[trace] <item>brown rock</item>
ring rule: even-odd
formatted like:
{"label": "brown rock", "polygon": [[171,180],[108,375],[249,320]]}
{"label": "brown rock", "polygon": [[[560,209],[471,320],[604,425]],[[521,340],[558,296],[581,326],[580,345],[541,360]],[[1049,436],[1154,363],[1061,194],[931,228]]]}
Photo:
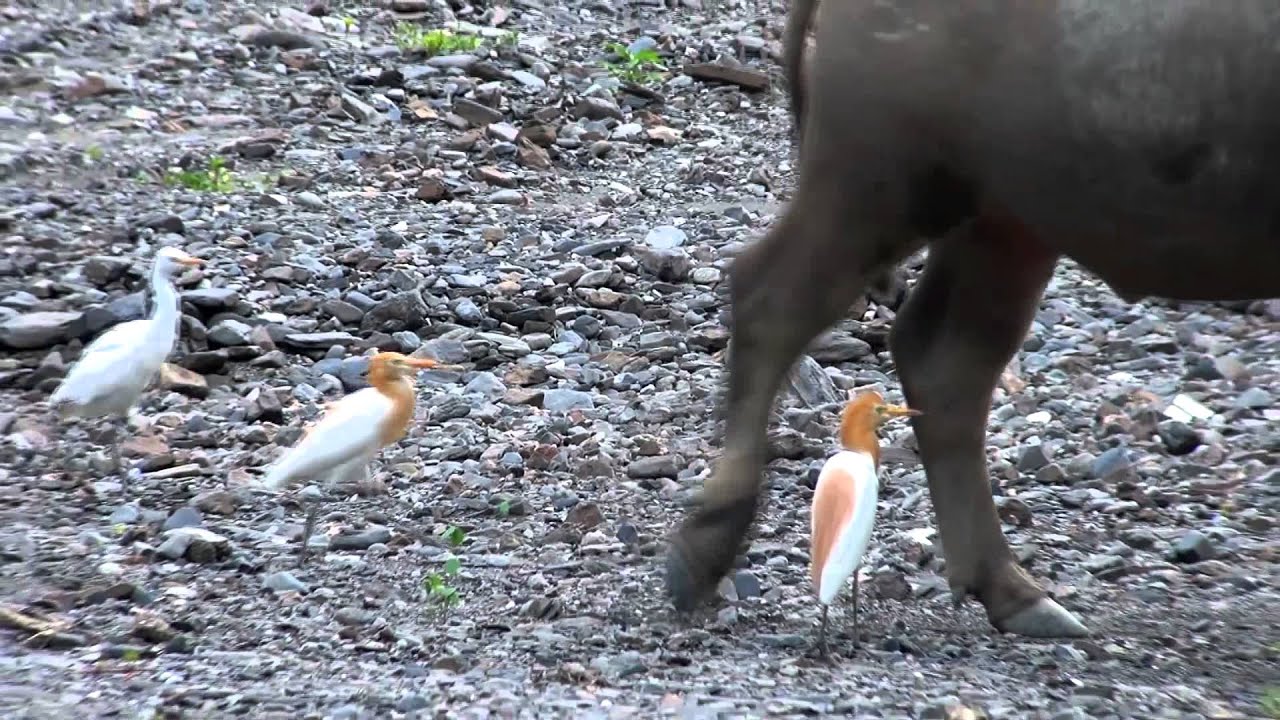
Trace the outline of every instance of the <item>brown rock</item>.
{"label": "brown rock", "polygon": [[452,194],[445,185],[442,178],[435,176],[427,176],[422,178],[415,196],[421,200],[434,203],[442,201],[450,198]]}
{"label": "brown rock", "polygon": [[1033,517],[1032,512],[1025,502],[1015,497],[1002,496],[994,498],[996,502],[999,516],[1003,521],[1019,527],[1030,527],[1033,523]]}
{"label": "brown rock", "polygon": [[500,111],[477,102],[466,98],[455,98],[453,104],[453,112],[468,121],[473,126],[484,126],[501,121],[504,114]]}
{"label": "brown rock", "polygon": [[736,85],[748,91],[763,91],[769,87],[769,77],[763,72],[740,67],[735,67],[721,63],[691,63],[683,66],[683,72],[687,75],[703,81],[722,82]]}
{"label": "brown rock", "polygon": [[509,369],[504,376],[504,382],[511,386],[526,386],[538,384],[546,381],[549,377],[547,370],[543,366],[526,363],[518,363]]}
{"label": "brown rock", "polygon": [[572,507],[568,512],[566,518],[566,522],[580,527],[585,530],[591,529],[603,522],[604,518],[603,514],[599,507],[595,503],[583,502]]}
{"label": "brown rock", "polygon": [[504,395],[503,402],[510,405],[529,405],[535,407],[541,407],[544,394],[542,390],[519,388],[509,388]]}
{"label": "brown rock", "polygon": [[557,132],[553,125],[545,123],[528,123],[519,132],[520,139],[527,141],[532,144],[544,148],[552,146],[555,142],[557,138]]}
{"label": "brown rock", "polygon": [[149,436],[133,436],[124,441],[121,445],[121,454],[128,457],[142,457],[162,455],[168,452],[169,448],[163,437],[156,435]]}
{"label": "brown rock", "polygon": [[204,377],[180,366],[170,363],[163,363],[160,369],[159,376],[160,387],[170,390],[198,399],[207,397],[209,393],[209,387]]}
{"label": "brown rock", "polygon": [[98,73],[91,72],[85,74],[82,80],[68,89],[68,96],[73,99],[82,99],[107,94],[128,92],[128,89],[120,79]]}
{"label": "brown rock", "polygon": [[507,188],[513,188],[517,186],[517,181],[514,176],[495,167],[491,166],[482,166],[475,169],[475,177],[479,180],[491,185]]}
{"label": "brown rock", "polygon": [[911,597],[913,593],[911,585],[903,573],[894,570],[878,573],[872,578],[872,584],[878,597],[895,601],[904,601]]}
{"label": "brown rock", "polygon": [[230,516],[234,514],[239,502],[235,494],[225,490],[215,490],[202,493],[194,498],[192,504],[204,513],[217,515]]}

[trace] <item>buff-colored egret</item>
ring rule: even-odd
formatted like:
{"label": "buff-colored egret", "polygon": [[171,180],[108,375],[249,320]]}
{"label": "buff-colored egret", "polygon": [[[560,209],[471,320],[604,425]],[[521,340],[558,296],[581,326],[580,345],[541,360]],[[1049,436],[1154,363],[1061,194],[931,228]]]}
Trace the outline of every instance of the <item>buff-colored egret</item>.
{"label": "buff-colored egret", "polygon": [[827,627],[829,607],[846,581],[853,576],[853,625],[856,639],[858,626],[858,571],[871,537],[876,516],[879,487],[878,475],[880,448],[876,430],[888,418],[920,415],[919,411],[885,403],[883,397],[873,390],[856,394],[844,408],[839,435],[841,450],[828,459],[819,473],[811,507],[811,582],[822,608],[819,649],[822,656],[827,657]]}
{"label": "buff-colored egret", "polygon": [[[328,405],[322,418],[306,431],[302,439],[272,466],[259,482],[265,488],[276,492],[306,479],[326,485],[367,481],[371,461],[381,449],[400,440],[405,434],[414,412],[416,394],[413,379],[418,369],[460,369],[426,358],[414,358],[393,352],[383,352],[371,357],[368,372],[370,387],[352,393]],[[302,562],[306,563],[309,540],[315,525],[317,508],[315,503],[309,503],[302,538]]]}

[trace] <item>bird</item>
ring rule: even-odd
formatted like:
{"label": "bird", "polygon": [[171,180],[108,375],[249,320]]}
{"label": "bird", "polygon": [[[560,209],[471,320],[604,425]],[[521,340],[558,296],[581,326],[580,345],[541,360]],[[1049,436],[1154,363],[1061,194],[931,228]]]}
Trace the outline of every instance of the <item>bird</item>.
{"label": "bird", "polygon": [[123,488],[127,490],[128,482],[120,452],[121,433],[135,411],[134,406],[144,390],[155,378],[177,341],[180,315],[179,298],[171,280],[185,269],[204,265],[205,261],[174,247],[163,247],[157,251],[153,261],[150,281],[153,295],[153,308],[151,317],[119,323],[103,333],[86,346],[63,380],[49,398],[49,406],[62,417],[112,417],[112,458],[115,472],[120,475]]}
{"label": "bird", "polygon": [[[267,491],[280,491],[304,480],[315,480],[328,484],[343,482],[360,482],[368,478],[369,465],[379,450],[402,439],[413,416],[416,392],[412,380],[418,370],[431,368],[459,370],[460,366],[442,364],[434,359],[409,357],[397,352],[381,352],[372,357],[367,371],[370,387],[349,394],[327,405],[323,417],[306,431],[300,441],[271,466],[258,482]],[[306,564],[309,539],[314,529],[317,509],[313,502],[308,507],[302,538],[301,563]]]}
{"label": "bird", "polygon": [[853,395],[843,409],[839,434],[841,449],[826,461],[818,476],[811,507],[811,556],[810,573],[813,589],[823,607],[818,645],[821,657],[828,657],[826,637],[829,607],[848,578],[853,576],[853,622],[856,639],[858,615],[858,569],[870,540],[875,519],[879,488],[878,471],[880,450],[876,429],[889,418],[921,415],[920,410],[886,403],[877,391],[865,391]]}

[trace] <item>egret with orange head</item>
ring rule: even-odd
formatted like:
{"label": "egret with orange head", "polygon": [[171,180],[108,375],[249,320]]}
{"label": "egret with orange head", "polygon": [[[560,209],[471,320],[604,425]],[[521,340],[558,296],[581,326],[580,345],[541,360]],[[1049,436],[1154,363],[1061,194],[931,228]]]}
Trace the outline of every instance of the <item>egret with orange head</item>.
{"label": "egret with orange head", "polygon": [[[371,357],[368,374],[371,387],[354,392],[328,405],[324,417],[307,431],[299,443],[282,457],[261,480],[262,485],[272,490],[281,490],[305,479],[312,479],[328,484],[344,481],[356,482],[368,477],[369,465],[379,450],[403,438],[415,409],[415,387],[412,380],[419,369],[462,369],[457,366],[441,364],[433,359],[409,357],[396,352],[383,352]],[[316,505],[310,504],[302,536],[302,562],[306,561],[309,540],[316,522]]]}
{"label": "egret with orange head", "polygon": [[826,633],[829,607],[847,579],[853,575],[853,621],[856,638],[858,607],[858,570],[872,534],[879,491],[878,474],[880,450],[876,429],[888,418],[920,415],[919,411],[902,406],[887,404],[877,391],[865,391],[854,396],[843,410],[840,431],[841,449],[824,464],[815,487],[811,513],[811,578],[815,592],[823,606],[819,642],[820,653],[825,657],[827,653]]}

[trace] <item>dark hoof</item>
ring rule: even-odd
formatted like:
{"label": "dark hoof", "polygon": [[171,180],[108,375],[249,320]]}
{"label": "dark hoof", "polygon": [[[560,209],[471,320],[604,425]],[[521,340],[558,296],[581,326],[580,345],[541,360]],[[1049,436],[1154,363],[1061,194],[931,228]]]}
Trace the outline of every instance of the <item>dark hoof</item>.
{"label": "dark hoof", "polygon": [[1089,636],[1089,630],[1067,610],[1050,598],[1042,597],[1035,603],[995,625],[1000,632],[1036,638],[1080,638]]}
{"label": "dark hoof", "polygon": [[752,496],[726,505],[696,508],[685,521],[671,542],[666,563],[666,590],[675,608],[681,612],[690,612],[713,591],[720,579],[726,575],[733,566],[756,510],[756,498]]}

